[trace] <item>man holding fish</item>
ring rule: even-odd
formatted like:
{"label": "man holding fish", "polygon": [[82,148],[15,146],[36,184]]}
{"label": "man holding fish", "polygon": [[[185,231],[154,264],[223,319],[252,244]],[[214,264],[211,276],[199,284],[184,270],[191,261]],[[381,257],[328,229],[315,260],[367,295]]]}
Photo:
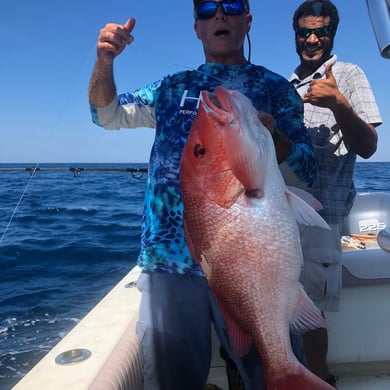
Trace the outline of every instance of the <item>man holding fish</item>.
{"label": "man holding fish", "polygon": [[[90,83],[89,95],[93,120],[98,125],[108,129],[148,127],[157,129],[151,153],[144,206],[141,247],[138,263],[143,270],[137,284],[142,293],[137,333],[140,339],[145,363],[144,373],[145,389],[204,389],[207,380],[211,357],[211,323],[213,323],[223,346],[237,366],[247,389],[265,389],[257,353],[254,374],[236,352],[231,334],[227,335],[225,319],[206,278],[208,270],[201,258],[193,258],[194,249],[187,246],[183,220],[183,203],[180,176],[183,149],[198,111],[205,108],[202,90],[214,93],[220,85],[226,90],[234,90],[250,98],[244,101],[251,113],[256,112],[256,120],[250,115],[250,125],[263,127],[257,116],[267,119],[272,148],[271,158],[276,159],[290,180],[304,187],[312,185],[316,172],[316,162],[310,140],[303,124],[302,101],[287,80],[263,67],[251,64],[244,56],[244,42],[253,21],[247,0],[233,0],[213,1],[194,0],[195,31],[204,48],[205,63],[195,70],[179,72],[135,91],[118,96],[113,75],[113,61],[134,38],[132,34],[136,22],[132,17],[124,24],[109,23],[100,32],[97,47],[97,57]],[[273,376],[276,371],[266,358],[270,374],[265,374],[268,388],[294,388],[275,384],[284,380]],[[305,370],[290,353],[291,345],[283,346],[287,348],[287,366]],[[247,189],[248,194],[260,196],[261,187]],[[302,386],[298,379],[295,389],[313,389],[312,384]],[[312,374],[318,389],[329,389]],[[298,318],[299,314],[289,309],[288,318]],[[204,151],[199,145],[194,148],[200,157]],[[293,279],[297,283],[296,276],[300,269],[298,260]],[[290,325],[283,321],[283,337]],[[210,176],[209,184],[218,181],[218,177]],[[273,310],[271,299],[267,306],[270,314]],[[204,197],[210,192],[208,188],[203,188]],[[253,150],[258,151],[258,137]],[[257,177],[256,183],[262,182],[262,178]],[[247,352],[246,347],[237,352]],[[219,92],[220,98],[226,92]],[[310,304],[306,309],[311,312]],[[294,283],[294,291],[298,292]]]}

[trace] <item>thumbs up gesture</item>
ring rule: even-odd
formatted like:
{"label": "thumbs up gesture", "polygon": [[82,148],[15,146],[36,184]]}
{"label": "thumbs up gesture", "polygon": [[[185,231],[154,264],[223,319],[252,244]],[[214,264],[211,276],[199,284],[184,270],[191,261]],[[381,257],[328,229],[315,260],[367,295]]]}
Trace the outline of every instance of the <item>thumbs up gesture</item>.
{"label": "thumbs up gesture", "polygon": [[98,39],[97,46],[97,50],[98,58],[102,61],[107,64],[111,64],[116,56],[118,56],[124,49],[127,45],[133,42],[134,38],[131,34],[135,25],[135,18],[130,18],[124,23],[126,24],[109,23],[103,28],[101,30]]}
{"label": "thumbs up gesture", "polygon": [[339,102],[344,98],[338,88],[337,83],[332,71],[332,65],[327,65],[325,72],[326,79],[316,79],[312,81],[306,93],[302,99],[304,103],[309,103],[321,107],[328,108],[332,110],[336,107]]}

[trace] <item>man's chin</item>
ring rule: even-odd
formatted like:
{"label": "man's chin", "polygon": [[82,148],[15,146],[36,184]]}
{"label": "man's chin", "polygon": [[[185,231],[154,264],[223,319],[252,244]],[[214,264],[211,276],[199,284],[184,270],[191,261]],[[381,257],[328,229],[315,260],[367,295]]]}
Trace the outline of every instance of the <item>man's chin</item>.
{"label": "man's chin", "polygon": [[315,70],[322,65],[323,61],[323,57],[318,58],[314,58],[302,57],[301,55],[301,65],[307,68]]}

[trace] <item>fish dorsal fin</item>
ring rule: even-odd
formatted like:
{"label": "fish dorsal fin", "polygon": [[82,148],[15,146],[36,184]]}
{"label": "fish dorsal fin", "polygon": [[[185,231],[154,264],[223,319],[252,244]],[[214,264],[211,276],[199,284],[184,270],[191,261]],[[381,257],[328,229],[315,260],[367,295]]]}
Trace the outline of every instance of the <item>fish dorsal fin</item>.
{"label": "fish dorsal fin", "polygon": [[314,304],[310,299],[304,290],[302,285],[299,285],[299,296],[297,306],[296,315],[293,319],[291,325],[291,329],[293,333],[298,334],[302,334],[310,330],[318,328],[326,328],[326,324],[321,312]]}
{"label": "fish dorsal fin", "polygon": [[228,335],[232,350],[234,354],[240,357],[245,356],[249,352],[251,347],[253,343],[252,337],[242,330],[238,323],[224,307],[218,299],[216,298],[219,307],[225,320]]}
{"label": "fish dorsal fin", "polygon": [[[286,195],[291,208],[298,223],[305,225],[313,226],[317,226],[326,229],[330,230],[329,226],[326,222],[316,211],[310,204],[311,204],[316,208],[322,208],[321,203],[311,195],[305,191],[294,188],[292,191],[290,186],[288,189],[286,187]],[[299,196],[295,194],[299,192]]]}

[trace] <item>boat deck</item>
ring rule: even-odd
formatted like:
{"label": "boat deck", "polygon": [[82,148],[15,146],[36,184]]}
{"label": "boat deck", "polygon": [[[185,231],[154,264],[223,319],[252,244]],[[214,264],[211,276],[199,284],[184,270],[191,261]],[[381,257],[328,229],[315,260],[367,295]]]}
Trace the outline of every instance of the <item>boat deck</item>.
{"label": "boat deck", "polygon": [[[386,375],[380,375],[376,376],[360,376],[358,377],[354,376],[350,377],[346,376],[341,377],[337,382],[337,388],[340,390],[389,390],[390,382],[390,376]],[[229,390],[224,367],[219,368],[214,368],[210,373],[209,383],[218,386],[222,390]]]}
{"label": "boat deck", "polygon": [[[356,371],[357,366],[351,367],[347,364],[343,365],[330,365],[331,372],[338,377],[337,386],[339,390],[390,390],[390,361],[378,363],[376,361],[375,364],[365,363],[360,365],[361,371],[359,375]],[[220,389],[225,390],[229,390],[226,372],[226,367],[221,359],[215,358],[213,362],[208,381],[209,385],[216,385]],[[378,369],[378,365],[382,367]],[[383,373],[387,371],[387,375]]]}

